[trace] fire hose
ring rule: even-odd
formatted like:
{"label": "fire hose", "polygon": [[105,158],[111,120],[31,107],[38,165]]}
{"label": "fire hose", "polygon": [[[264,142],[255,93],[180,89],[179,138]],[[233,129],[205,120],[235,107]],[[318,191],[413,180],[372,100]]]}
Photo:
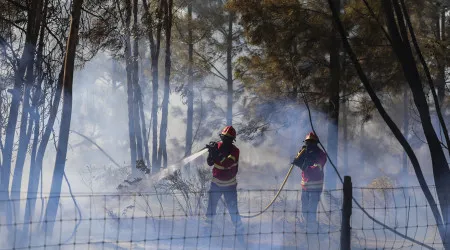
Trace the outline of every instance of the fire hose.
{"label": "fire hose", "polygon": [[274,203],[283,189],[294,167],[294,164],[291,164],[291,165],[288,172],[285,177],[278,191],[272,200],[263,210],[256,214],[252,215],[241,215],[242,218],[252,218],[258,216],[262,214],[270,208]]}
{"label": "fire hose", "polygon": [[[269,204],[261,211],[256,214],[252,215],[239,215],[243,218],[253,218],[258,216],[262,214],[268,210],[274,203],[276,199],[277,199],[284,187],[294,167],[294,163],[293,165],[292,163],[281,185],[276,194]],[[210,147],[208,146],[207,146],[201,150],[201,151],[206,149]]]}
{"label": "fire hose", "polygon": [[[261,211],[256,214],[252,215],[239,215],[243,218],[253,218],[258,216],[262,214],[268,210],[274,203],[276,199],[277,199],[284,187],[294,167],[294,164],[291,164],[291,165],[281,185],[276,194],[269,204]],[[185,164],[203,154],[207,152],[208,152],[208,145],[190,156],[184,158],[180,160],[175,164],[173,165],[177,165],[181,163]]]}

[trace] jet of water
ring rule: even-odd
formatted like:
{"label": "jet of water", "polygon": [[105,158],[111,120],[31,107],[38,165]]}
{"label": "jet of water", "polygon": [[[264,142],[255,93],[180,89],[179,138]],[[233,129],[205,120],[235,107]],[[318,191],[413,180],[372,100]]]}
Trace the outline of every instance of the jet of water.
{"label": "jet of water", "polygon": [[165,169],[161,170],[159,173],[152,177],[159,181],[160,180],[168,176],[173,174],[175,171],[179,169],[183,166],[191,162],[199,157],[204,154],[208,152],[208,148],[205,148],[189,156],[184,158],[176,163],[173,164],[169,166]]}

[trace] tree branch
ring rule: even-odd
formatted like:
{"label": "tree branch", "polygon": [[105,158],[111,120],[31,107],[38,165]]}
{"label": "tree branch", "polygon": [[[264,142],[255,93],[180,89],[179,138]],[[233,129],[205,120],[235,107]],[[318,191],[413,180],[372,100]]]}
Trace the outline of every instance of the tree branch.
{"label": "tree branch", "polygon": [[17,2],[12,0],[5,0],[8,2],[12,4],[20,9],[25,11],[29,11],[28,7],[26,6],[24,6]]}
{"label": "tree branch", "polygon": [[216,76],[220,78],[225,81],[227,81],[227,77],[224,76],[211,62],[198,52],[195,49],[193,50],[195,54],[199,56],[202,60],[211,66],[217,73],[216,73],[212,71],[209,72],[213,73]]}
{"label": "tree branch", "polygon": [[90,142],[98,148],[106,157],[118,167],[120,168],[121,166],[109,155],[96,143],[92,140],[86,136],[76,131],[72,130],[69,130],[72,132],[82,137]]}
{"label": "tree branch", "polygon": [[83,7],[80,9],[88,14],[100,19],[104,21],[105,19],[104,17],[94,13],[91,11],[86,9],[86,8]]}
{"label": "tree branch", "polygon": [[10,24],[23,32],[26,33],[26,30],[23,28],[17,25],[14,21],[7,19],[4,17],[3,18],[0,14],[0,19]]}

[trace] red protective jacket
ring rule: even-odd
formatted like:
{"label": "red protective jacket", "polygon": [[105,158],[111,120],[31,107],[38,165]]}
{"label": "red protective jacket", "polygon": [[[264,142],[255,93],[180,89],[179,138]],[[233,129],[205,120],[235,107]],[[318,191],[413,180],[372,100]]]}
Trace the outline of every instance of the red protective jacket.
{"label": "red protective jacket", "polygon": [[326,153],[322,151],[319,147],[315,146],[309,146],[307,149],[304,145],[293,162],[293,164],[301,168],[302,172],[302,178],[301,185],[304,190],[322,190],[323,186],[324,178],[324,166],[327,160]]}
{"label": "red protective jacket", "polygon": [[207,162],[209,166],[213,166],[213,176],[212,181],[219,186],[231,186],[237,184],[236,177],[238,170],[239,153],[240,153],[239,149],[234,145],[232,144],[228,150],[225,150],[222,146],[224,142],[218,142],[217,144],[220,156],[219,159],[213,159],[210,157],[208,157]]}

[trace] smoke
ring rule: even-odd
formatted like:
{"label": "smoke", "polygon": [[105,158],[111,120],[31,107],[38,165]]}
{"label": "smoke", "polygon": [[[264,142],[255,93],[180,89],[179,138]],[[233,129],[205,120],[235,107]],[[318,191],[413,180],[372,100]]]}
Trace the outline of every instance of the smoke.
{"label": "smoke", "polygon": [[[126,95],[125,82],[113,81],[109,58],[104,55],[100,55],[75,74],[73,115],[71,129],[86,135],[94,141],[123,167],[118,168],[94,146],[83,138],[71,133],[66,172],[85,219],[78,230],[77,241],[93,236],[101,239],[102,230],[107,230],[106,235],[112,239],[117,235],[128,240],[132,237],[136,240],[157,236],[161,228],[161,240],[176,228],[180,237],[194,233],[182,231],[187,227],[197,228],[201,216],[195,216],[172,223],[171,219],[156,221],[151,220],[130,222],[131,216],[156,218],[164,213],[182,214],[174,196],[164,195],[160,202],[157,195],[152,197],[150,208],[141,200],[136,205],[131,197],[105,201],[100,198],[92,200],[82,195],[88,193],[125,195],[115,189],[130,173]],[[276,190],[280,185],[292,161],[302,145],[305,135],[312,130],[306,108],[301,104],[278,100],[257,104],[254,114],[246,111],[247,107],[236,101],[234,107],[236,115],[234,123],[238,134],[236,145],[240,150],[238,185],[239,190]],[[169,167],[143,182],[138,190],[153,192],[155,185],[179,171],[186,180],[197,181],[198,171],[211,172],[206,164],[204,144],[214,139],[225,123],[223,108],[226,104],[225,95],[197,89],[194,127],[196,135],[192,151],[196,153],[180,161],[184,155],[185,118],[186,108],[181,97],[173,92],[170,97],[168,139]],[[401,158],[403,151],[379,116],[375,112],[373,118],[362,126],[359,118],[349,116],[348,166],[344,166],[343,140],[340,133],[338,157],[335,163],[341,175],[351,175],[354,187],[365,187],[378,178],[385,176],[397,187],[418,185],[415,176],[400,175],[402,166]],[[248,230],[257,234],[251,237],[253,242],[258,242],[258,232],[286,230],[283,220],[293,223],[294,217],[281,212],[284,206],[299,210],[295,197],[286,192],[274,206],[275,221],[271,222],[272,217],[265,215],[255,221],[248,221]],[[242,214],[254,213],[272,199],[274,192],[262,192],[261,197],[247,196],[244,191],[239,193]],[[414,133],[409,136],[427,179],[432,184],[430,161],[427,145],[418,142]],[[48,193],[53,170],[56,149],[50,140],[45,160],[43,174],[43,192]],[[327,150],[328,123],[325,113],[312,109],[312,121],[316,131]],[[73,202],[68,197],[62,200],[59,217],[72,219],[75,215]],[[300,190],[301,171],[295,168],[286,185],[286,190]],[[259,247],[268,246],[275,241],[279,245],[288,244],[280,232],[271,241],[262,236]],[[85,221],[92,217],[105,217],[117,222],[110,222],[105,226]],[[393,103],[388,110],[394,118],[403,117],[399,112],[401,103]],[[68,237],[71,233],[74,225],[63,222],[61,234]],[[225,230],[216,230],[219,234],[233,228],[227,216],[221,216],[219,221],[226,221]],[[144,103],[147,127],[150,123],[150,101]],[[254,138],[246,137],[241,133],[253,127],[257,127]],[[359,224],[368,220],[359,212],[355,212],[354,221]],[[203,214],[205,201],[204,197],[191,204],[200,204],[199,211]],[[409,212],[411,218],[426,211],[417,209]],[[415,203],[419,206],[424,199],[419,195],[415,195]],[[222,245],[225,238],[204,244]],[[138,234],[139,229],[148,226],[147,235]],[[325,166],[327,173],[334,173],[329,161]],[[334,192],[338,203],[325,205],[339,207],[339,194]],[[397,223],[404,226],[407,220],[401,216]],[[376,218],[392,218],[376,212]],[[252,121],[258,121],[267,125],[260,127]],[[68,194],[67,185],[63,184],[63,193]],[[398,210],[394,213],[408,214],[406,210]],[[421,137],[420,128],[416,126],[417,136]],[[408,200],[404,200],[396,204],[406,205]],[[24,175],[24,191],[28,177]],[[420,224],[433,222],[415,220]],[[54,127],[57,136],[59,123]],[[162,240],[161,244],[165,245],[171,242]],[[189,169],[183,167],[191,162]],[[130,209],[124,209],[130,205],[135,205]],[[153,242],[146,246],[156,246]],[[206,80],[205,85],[212,83]],[[145,214],[151,210],[152,214]]]}

